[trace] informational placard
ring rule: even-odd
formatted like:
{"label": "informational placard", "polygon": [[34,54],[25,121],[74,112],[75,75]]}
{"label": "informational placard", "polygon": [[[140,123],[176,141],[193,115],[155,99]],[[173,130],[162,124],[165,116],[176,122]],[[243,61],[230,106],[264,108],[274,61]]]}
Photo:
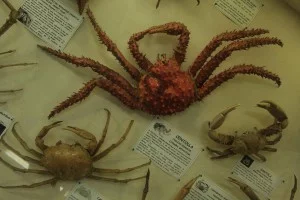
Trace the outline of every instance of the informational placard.
{"label": "informational placard", "polygon": [[263,195],[267,198],[270,198],[271,193],[278,184],[279,183],[279,179],[277,175],[269,169],[262,163],[259,161],[254,160],[254,159],[249,156],[245,155],[242,159],[237,162],[232,171],[232,174],[237,177],[255,190]]}
{"label": "informational placard", "polygon": [[260,0],[215,0],[215,7],[219,10],[227,17],[235,23],[243,27],[247,26],[255,17],[263,5]]}
{"label": "informational placard", "polygon": [[0,110],[0,138],[5,134],[7,130],[10,126],[12,123],[14,119],[14,117],[10,114],[3,110]]}
{"label": "informational placard", "polygon": [[20,14],[17,19],[26,26],[31,32],[54,48],[60,50],[64,49],[68,42],[74,34],[79,27],[83,20],[81,16],[74,11],[63,5],[60,1],[56,0],[25,0],[24,4],[23,4],[19,10]]}
{"label": "informational placard", "polygon": [[198,179],[195,182],[190,191],[184,199],[185,200],[232,200],[237,200],[237,199],[227,192],[225,191],[219,186],[214,182],[208,178],[202,175],[200,175]]}
{"label": "informational placard", "polygon": [[140,139],[135,146],[134,150],[143,154],[149,157],[152,161],[157,166],[167,173],[179,179],[193,163],[203,148],[196,143],[192,141],[173,127],[168,123],[162,120],[157,119],[153,121]]}
{"label": "informational placard", "polygon": [[67,194],[66,200],[110,200],[107,198],[105,198],[100,194],[93,189],[88,186],[88,185],[81,182],[78,182],[73,188],[68,195]]}

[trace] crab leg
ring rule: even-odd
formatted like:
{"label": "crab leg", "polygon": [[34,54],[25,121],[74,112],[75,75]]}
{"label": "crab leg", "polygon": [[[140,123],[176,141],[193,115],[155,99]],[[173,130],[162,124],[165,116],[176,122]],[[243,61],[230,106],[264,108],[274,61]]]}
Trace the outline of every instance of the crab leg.
{"label": "crab leg", "polygon": [[141,168],[145,166],[147,166],[151,164],[151,161],[148,162],[134,167],[133,167],[125,169],[110,169],[98,168],[94,168],[93,166],[92,172],[99,173],[116,173],[116,174],[129,172],[134,170],[137,169]]}
{"label": "crab leg", "polygon": [[29,147],[25,141],[20,137],[15,128],[15,127],[17,123],[16,122],[13,126],[12,131],[13,134],[19,142],[23,147],[25,150],[34,155],[38,157],[39,158],[40,158],[44,155],[39,152],[33,149],[29,148]]}
{"label": "crab leg", "polygon": [[266,157],[258,153],[254,154],[256,156],[262,161],[265,162],[266,161]]}
{"label": "crab leg", "polygon": [[0,162],[1,162],[9,168],[13,170],[14,171],[16,171],[24,173],[32,173],[41,174],[45,174],[49,175],[52,174],[48,171],[44,170],[26,169],[24,169],[18,168],[10,164],[4,160],[0,157]]}
{"label": "crab leg", "polygon": [[30,185],[26,185],[10,186],[0,186],[0,188],[6,189],[21,188],[33,188],[49,184],[53,185],[56,184],[57,180],[56,178],[51,178],[53,179],[50,179],[36,183],[34,183]]}
{"label": "crab leg", "polygon": [[214,37],[195,60],[191,66],[189,67],[189,71],[192,76],[195,77],[197,73],[201,68],[214,51],[220,46],[221,46],[223,42],[232,41],[242,39],[247,37],[251,37],[263,34],[269,33],[269,31],[264,29],[253,29],[247,30],[249,29],[243,29],[245,30],[235,31],[237,30],[222,33]]}
{"label": "crab leg", "polygon": [[91,133],[87,131],[76,127],[68,126],[66,127],[68,128],[62,128],[65,130],[72,131],[70,132],[74,133],[80,137],[86,139],[90,141],[87,146],[86,148],[89,153],[89,154],[93,154],[91,153],[94,152],[97,145],[97,141],[95,136]]}
{"label": "crab leg", "polygon": [[7,148],[23,159],[29,162],[31,162],[39,165],[42,166],[40,161],[35,159],[28,156],[25,156],[23,155],[8,144],[6,142],[2,137],[1,141],[6,148]]}
{"label": "crab leg", "polygon": [[231,43],[225,47],[207,62],[200,71],[197,76],[195,82],[198,87],[203,85],[206,82],[213,72],[220,64],[222,62],[231,55],[234,51],[245,50],[246,50],[252,47],[259,47],[259,46],[276,44],[280,46],[284,46],[280,39],[275,38],[265,37],[263,38],[253,38],[237,41]]}
{"label": "crab leg", "polygon": [[261,149],[263,151],[275,152],[278,150],[276,148],[268,147],[263,147],[265,148]]}
{"label": "crab leg", "polygon": [[16,23],[17,23],[17,18],[19,14],[17,10],[14,8],[10,2],[7,1],[9,0],[2,0],[10,10],[11,11],[9,15],[9,19],[6,20],[5,24],[0,27],[0,37],[13,25]]}
{"label": "crab leg", "polygon": [[87,10],[87,14],[100,40],[106,46],[108,51],[112,52],[112,54],[116,57],[119,62],[124,68],[131,76],[134,80],[139,81],[141,77],[141,73],[128,61],[120,51],[116,45],[106,34],[97,23],[93,14],[91,10],[88,8]]}
{"label": "crab leg", "polygon": [[92,156],[94,156],[99,150],[103,143],[105,139],[107,134],[108,128],[110,122],[110,118],[111,114],[109,110],[108,109],[104,109],[107,113],[107,118],[105,126],[102,133],[102,136],[97,145],[94,151],[91,155]]}
{"label": "crab leg", "polygon": [[14,90],[1,90],[0,93],[12,93],[24,90],[22,89],[16,89]]}
{"label": "crab leg", "polygon": [[47,52],[55,56],[64,60],[69,63],[76,65],[78,67],[88,67],[90,68],[95,72],[105,77],[118,85],[130,93],[131,95],[136,96],[136,92],[135,90],[129,82],[118,73],[105,66],[98,62],[88,58],[82,57],[78,57],[67,54],[41,45],[38,45],[38,47]]}
{"label": "crab leg", "polygon": [[282,85],[281,84],[280,77],[279,79],[278,75],[272,73],[266,70],[262,67],[256,67],[252,65],[238,65],[231,68],[232,69],[225,70],[222,72],[213,77],[208,80],[198,89],[198,93],[197,94],[198,100],[201,100],[208,95],[215,89],[221,85],[223,83],[235,77],[236,75],[241,74],[255,75],[272,80],[277,83],[278,86]]}
{"label": "crab leg", "polygon": [[221,134],[217,133],[216,132],[215,130],[221,126],[224,122],[228,114],[237,108],[240,105],[235,105],[223,111],[219,114],[209,123],[209,127],[210,129],[208,133],[209,137],[214,141],[218,143],[226,145],[230,145],[232,144],[234,140],[234,136]]}
{"label": "crab leg", "polygon": [[103,151],[93,157],[93,161],[97,161],[102,158],[104,157],[110,152],[121,144],[126,138],[126,137],[130,131],[132,126],[134,122],[134,120],[131,120],[125,132],[119,140],[119,141],[113,144]]}
{"label": "crab leg", "polygon": [[102,177],[91,175],[90,175],[86,177],[92,179],[96,180],[100,180],[112,182],[126,183],[137,180],[142,179],[147,177],[145,176],[144,176],[128,179],[118,179],[112,178]]}
{"label": "crab leg", "polygon": [[44,137],[45,137],[51,129],[55,127],[60,126],[60,123],[63,121],[58,121],[56,122],[55,122],[47,126],[44,126],[40,132],[39,133],[35,140],[36,146],[37,146],[43,151],[48,148],[48,146],[44,144],[43,136]]}
{"label": "crab leg", "polygon": [[150,170],[148,169],[146,176],[146,180],[145,185],[143,191],[142,200],[146,200],[147,195],[149,190],[149,184],[150,174]]}
{"label": "crab leg", "polygon": [[17,50],[8,50],[10,51],[1,52],[0,55],[2,55],[12,53],[16,51]]}
{"label": "crab leg", "polygon": [[294,174],[294,185],[291,191],[290,200],[294,200],[295,194],[297,190],[297,181],[298,183],[297,178]]}
{"label": "crab leg", "polygon": [[212,153],[214,153],[218,155],[219,156],[214,156],[210,158],[213,159],[221,159],[230,157],[236,154],[237,153],[235,153],[230,149],[232,148],[227,149],[222,152],[217,150],[212,149],[208,147],[207,146],[207,150],[211,152]]}
{"label": "crab leg", "polygon": [[195,182],[198,178],[200,176],[198,176],[196,177],[191,180],[186,184],[185,184],[176,196],[174,200],[183,200],[190,191]]}
{"label": "crab leg", "polygon": [[14,64],[0,65],[0,69],[11,67],[22,66],[34,65],[38,63],[14,63]]}
{"label": "crab leg", "polygon": [[231,182],[239,186],[242,191],[252,200],[260,200],[259,198],[254,192],[251,187],[246,184],[239,181],[233,178],[229,177],[228,177],[230,182]]}
{"label": "crab leg", "polygon": [[117,97],[123,103],[129,107],[133,109],[139,108],[139,103],[130,95],[125,90],[121,88],[116,84],[109,80],[103,78],[99,78],[97,79],[93,79],[85,84],[77,93],[75,93],[66,100],[62,102],[52,110],[48,117],[49,119],[53,117],[55,115],[59,113],[63,110],[71,106],[76,103],[81,101],[87,97],[89,96],[89,95],[96,86],[105,90],[112,94],[112,95]]}

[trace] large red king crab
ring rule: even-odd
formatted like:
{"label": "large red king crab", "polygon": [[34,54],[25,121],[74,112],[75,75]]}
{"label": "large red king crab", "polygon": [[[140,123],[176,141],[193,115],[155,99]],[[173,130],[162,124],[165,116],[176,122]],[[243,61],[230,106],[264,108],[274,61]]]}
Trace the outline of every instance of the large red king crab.
{"label": "large red king crab", "polygon": [[[91,80],[83,85],[85,86],[61,103],[50,113],[49,118],[60,112],[70,106],[81,101],[88,96],[95,87],[99,87],[107,91],[116,97],[131,109],[138,109],[153,115],[168,115],[183,111],[193,103],[202,99],[223,83],[239,74],[252,74],[275,81],[279,86],[281,83],[280,78],[276,75],[266,70],[262,67],[257,67],[250,64],[243,64],[235,66],[220,73],[210,78],[214,70],[227,58],[235,51],[242,50],[246,50],[250,48],[265,45],[276,44],[282,46],[281,40],[269,37],[252,37],[269,32],[264,29],[246,29],[238,31],[225,32],[215,36],[199,55],[187,71],[182,71],[181,66],[185,59],[186,50],[189,42],[189,31],[183,23],[174,22],[152,27],[141,32],[132,35],[128,42],[131,53],[141,69],[145,71],[145,74],[142,73],[126,59],[117,47],[96,22],[91,10],[87,8],[87,14],[101,42],[106,45],[108,50],[113,54],[124,68],[138,84],[135,88],[123,77],[118,73],[98,62],[89,58],[83,57],[77,57],[43,46],[38,46],[45,51],[77,66],[90,68],[101,76]],[[143,53],[140,52],[137,42],[143,38],[146,34],[154,34],[157,33],[163,33],[179,36],[179,44],[174,50],[173,56],[167,59],[165,55],[159,56],[155,63],[150,62]],[[233,41],[212,57],[210,56],[224,41]]]}

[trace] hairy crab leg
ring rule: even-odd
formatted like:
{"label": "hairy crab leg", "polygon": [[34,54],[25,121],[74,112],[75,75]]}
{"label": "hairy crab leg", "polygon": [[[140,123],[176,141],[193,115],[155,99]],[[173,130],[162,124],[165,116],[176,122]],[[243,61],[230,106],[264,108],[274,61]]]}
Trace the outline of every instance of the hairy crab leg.
{"label": "hairy crab leg", "polygon": [[219,156],[214,156],[210,158],[213,159],[221,159],[230,157],[236,155],[236,153],[235,153],[230,149],[232,148],[227,149],[222,152],[217,150],[212,149],[208,147],[207,146],[207,150],[211,152],[212,153],[214,153],[218,155]]}
{"label": "hairy crab leg", "polygon": [[149,191],[149,184],[150,174],[150,170],[148,169],[146,176],[145,186],[144,187],[143,191],[142,200],[146,200],[147,195]]}
{"label": "hairy crab leg", "polygon": [[107,113],[107,117],[105,126],[102,132],[102,134],[101,138],[98,142],[96,147],[94,151],[94,152],[90,155],[93,156],[97,153],[104,142],[104,141],[106,137],[110,121],[111,114],[109,110],[108,109],[104,109]]}
{"label": "hairy crab leg", "polygon": [[88,1],[89,0],[77,0],[77,1],[79,12],[81,15],[83,13],[85,6]]}
{"label": "hairy crab leg", "polygon": [[137,169],[141,168],[145,166],[147,166],[151,164],[151,161],[148,162],[134,167],[123,169],[111,169],[97,168],[93,167],[92,170],[92,172],[99,173],[116,173],[116,174],[129,172],[134,170]]}
{"label": "hairy crab leg", "polygon": [[277,138],[276,136],[273,140],[270,140],[266,139],[266,144],[269,145],[275,145],[276,144],[281,140],[282,136],[282,132],[278,132],[277,134]]}
{"label": "hairy crab leg", "polygon": [[33,149],[29,148],[29,147],[25,141],[21,138],[17,132],[15,127],[17,123],[16,122],[13,126],[12,131],[13,134],[25,150],[39,158],[43,157],[43,154]]}
{"label": "hairy crab leg", "polygon": [[225,70],[222,72],[211,78],[204,83],[198,90],[197,97],[199,101],[201,100],[208,95],[223,83],[229,80],[234,78],[236,75],[241,74],[255,75],[272,80],[277,83],[277,85],[281,86],[281,82],[279,76],[270,72],[266,70],[262,67],[256,67],[252,65],[238,65],[231,68],[232,69]]}
{"label": "hairy crab leg", "polygon": [[208,79],[212,74],[213,72],[220,64],[222,62],[231,55],[234,51],[245,50],[246,50],[252,47],[257,47],[265,45],[275,45],[283,46],[283,45],[282,41],[277,38],[263,37],[265,38],[253,38],[237,41],[235,41],[231,43],[225,47],[220,51],[205,64],[198,74],[195,80],[195,82],[198,87],[203,85]]}
{"label": "hairy crab leg", "polygon": [[180,35],[178,39],[179,43],[174,50],[174,57],[178,64],[180,65],[184,62],[186,53],[186,50],[188,46],[190,37],[189,38],[190,33],[186,26],[184,24],[177,22],[171,22],[163,25],[155,26],[152,27],[148,29],[148,33],[150,34],[161,33],[165,33],[169,35]]}
{"label": "hairy crab leg", "polygon": [[38,47],[50,54],[62,59],[69,63],[73,64],[78,67],[88,67],[92,69],[92,70],[100,75],[105,77],[111,81],[117,84],[133,96],[137,95],[136,89],[124,78],[118,73],[100,63],[89,58],[83,57],[78,57],[67,54],[41,45],[38,45]]}
{"label": "hairy crab leg", "polygon": [[6,142],[2,137],[1,141],[4,146],[8,149],[12,151],[14,153],[23,159],[29,162],[31,162],[39,165],[42,166],[41,162],[40,161],[35,159],[28,156],[26,156],[22,155],[19,151],[16,150],[7,143]]}
{"label": "hairy crab leg", "polygon": [[223,111],[216,116],[214,118],[210,123],[209,121],[209,127],[210,129],[208,133],[209,137],[214,141],[221,144],[227,145],[231,145],[233,142],[235,137],[234,136],[221,134],[216,132],[215,130],[221,126],[224,122],[228,114],[237,108],[240,105],[235,105]]}
{"label": "hairy crab leg", "polygon": [[200,176],[198,176],[194,178],[184,185],[176,196],[174,200],[184,200],[184,199],[190,191],[192,187],[196,181],[199,177]]}
{"label": "hairy crab leg", "polygon": [[4,160],[0,157],[0,162],[1,162],[9,168],[13,170],[14,171],[16,171],[24,173],[28,173],[43,174],[49,175],[52,174],[48,171],[44,170],[28,169],[22,169],[14,166],[10,164]]}
{"label": "hairy crab leg", "polygon": [[41,131],[39,133],[35,140],[36,146],[40,148],[43,151],[48,148],[48,146],[44,144],[43,136],[44,137],[45,137],[51,129],[55,127],[60,126],[62,121],[57,121],[49,125],[43,127]]}
{"label": "hairy crab leg", "polygon": [[2,26],[1,28],[0,26],[0,37],[13,25],[16,23],[17,23],[17,18],[19,14],[19,12],[14,8],[10,2],[7,1],[9,0],[2,0],[10,10],[9,18],[6,21]]}
{"label": "hairy crab leg", "polygon": [[96,78],[98,79],[93,79],[85,84],[80,90],[61,103],[52,110],[48,117],[49,119],[63,110],[84,99],[89,96],[89,95],[95,87],[98,87],[103,89],[110,93],[114,96],[116,97],[123,103],[129,107],[133,109],[139,108],[139,104],[134,97],[133,97],[129,94],[123,89],[118,86],[118,85],[107,79],[101,78]]}
{"label": "hairy crab leg", "polygon": [[97,145],[97,141],[95,136],[91,133],[87,131],[76,127],[68,126],[66,127],[68,128],[62,128],[65,130],[71,131],[73,133],[79,136],[80,137],[90,141],[87,146],[86,148],[90,155],[94,152]]}
{"label": "hairy crab leg", "polygon": [[54,185],[55,185],[58,180],[56,179],[58,178],[52,178],[50,179],[36,183],[30,184],[31,185],[26,185],[10,186],[0,186],[0,188],[7,189],[22,188],[33,188],[49,184]]}
{"label": "hairy crab leg", "polygon": [[134,122],[134,120],[131,120],[125,132],[119,140],[120,141],[118,141],[110,146],[106,149],[93,157],[92,159],[93,161],[97,161],[104,157],[110,152],[121,144],[126,138],[131,129],[132,126]]}
{"label": "hairy crab leg", "polygon": [[278,150],[276,148],[268,147],[263,147],[265,148],[261,149],[263,151],[275,152]]}
{"label": "hairy crab leg", "polygon": [[107,45],[107,50],[111,52],[117,59],[119,62],[124,68],[131,76],[134,80],[139,81],[141,77],[141,73],[128,61],[120,51],[117,46],[106,34],[97,23],[93,14],[91,10],[88,7],[87,12],[87,14],[100,40],[106,47]]}
{"label": "hairy crab leg", "polygon": [[260,200],[259,198],[254,192],[251,187],[246,184],[239,181],[233,178],[229,177],[228,176],[229,181],[239,186],[242,191],[252,200]]}
{"label": "hairy crab leg", "polygon": [[195,77],[197,73],[203,66],[207,60],[218,47],[222,45],[223,42],[232,41],[242,39],[248,37],[258,36],[259,35],[269,33],[269,31],[265,29],[243,29],[245,30],[235,31],[237,30],[222,33],[214,37],[198,56],[193,63],[189,68],[189,71],[193,78],[194,77]]}
{"label": "hairy crab leg", "polygon": [[112,182],[127,183],[133,181],[143,179],[147,177],[145,176],[144,176],[128,179],[117,179],[113,178],[101,177],[93,175],[90,175],[86,177],[92,179],[96,180],[100,180]]}

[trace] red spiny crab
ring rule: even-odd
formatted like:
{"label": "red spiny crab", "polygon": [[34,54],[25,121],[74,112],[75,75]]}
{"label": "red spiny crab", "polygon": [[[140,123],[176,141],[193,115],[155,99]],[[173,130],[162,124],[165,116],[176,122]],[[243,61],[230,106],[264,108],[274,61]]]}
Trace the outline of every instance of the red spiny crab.
{"label": "red spiny crab", "polygon": [[86,3],[87,5],[88,0],[77,0],[77,1],[79,12],[81,15],[83,13]]}
{"label": "red spiny crab", "polygon": [[[243,135],[237,136],[220,134],[214,131],[222,125],[227,115],[237,107],[237,106],[232,107],[225,110],[215,117],[209,125],[210,129],[208,134],[211,139],[220,144],[227,145],[231,146],[229,148],[222,152],[208,148],[207,149],[211,152],[217,154],[217,156],[211,158],[214,159],[226,158],[232,156],[239,153],[244,155],[248,154],[248,155],[252,154],[256,156],[262,160],[262,161],[266,161],[266,159],[263,155],[259,154],[259,151],[267,151],[274,152],[278,151],[274,148],[266,146],[269,145],[274,145],[279,142],[282,136],[282,130],[286,128],[288,124],[288,118],[284,112],[279,106],[274,103],[270,101],[265,100],[256,105],[259,107],[265,109],[275,118],[274,123],[267,127],[263,129],[253,131],[245,132]],[[275,135],[277,136],[272,140],[268,140],[268,137],[272,136]]]}
{"label": "red spiny crab", "polygon": [[98,151],[104,142],[106,135],[110,119],[110,113],[107,109],[107,121],[101,138],[98,143],[94,135],[82,129],[69,126],[64,129],[76,134],[76,135],[89,141],[88,145],[85,147],[78,143],[71,145],[63,143],[60,141],[54,146],[48,146],[44,144],[44,138],[51,129],[60,125],[61,121],[55,122],[43,128],[35,139],[36,146],[41,149],[42,153],[28,147],[26,143],[15,130],[15,124],[12,130],[14,135],[24,148],[30,153],[40,159],[33,158],[26,156],[24,156],[6,143],[4,139],[2,138],[1,142],[10,150],[25,160],[40,165],[48,170],[22,169],[15,167],[4,160],[0,157],[0,161],[8,167],[16,171],[27,173],[45,174],[55,176],[52,178],[38,183],[34,183],[30,185],[8,186],[0,186],[0,188],[32,188],[48,184],[54,184],[59,180],[78,180],[86,177],[90,179],[108,181],[126,183],[130,181],[141,179],[147,177],[145,176],[129,179],[124,179],[122,180],[94,175],[94,173],[125,173],[149,165],[150,162],[130,168],[124,169],[113,169],[97,168],[93,166],[93,163],[101,159],[110,153],[114,149],[120,145],[126,138],[132,126],[134,121],[132,120],[122,137],[114,144],[113,144],[98,154]]}
{"label": "red spiny crab", "polygon": [[[276,38],[265,37],[261,38],[257,37],[245,39],[244,38],[263,34],[269,32],[264,29],[256,29],[226,32],[218,35],[208,44],[196,59],[187,72],[181,70],[181,65],[184,61],[187,47],[189,42],[189,32],[183,23],[174,22],[152,27],[143,31],[132,35],[128,43],[132,55],[136,60],[140,68],[147,72],[143,74],[135,67],[129,63],[117,47],[104,32],[97,23],[90,9],[87,9],[87,14],[91,22],[101,41],[106,45],[108,50],[113,54],[124,68],[138,84],[135,88],[126,79],[116,72],[96,61],[85,57],[77,57],[43,46],[38,46],[45,51],[77,66],[90,68],[101,76],[86,83],[84,87],[70,97],[59,105],[50,113],[49,118],[60,112],[70,106],[81,101],[88,96],[95,87],[100,87],[115,96],[127,106],[132,109],[138,109],[153,115],[169,115],[183,111],[193,103],[202,99],[223,83],[233,78],[238,74],[252,74],[275,81],[279,86],[281,83],[280,78],[276,75],[266,70],[262,67],[257,67],[249,64],[238,65],[224,71],[210,78],[214,70],[228,57],[235,51],[248,49],[256,46],[275,44],[282,46],[282,42]],[[145,55],[140,52],[137,42],[143,38],[146,34],[154,34],[157,33],[166,33],[170,35],[179,35],[179,44],[174,50],[174,54],[171,58],[167,59],[165,55],[160,56],[154,64],[147,59]],[[212,53],[225,41],[234,41],[226,46],[210,59]]]}
{"label": "red spiny crab", "polygon": [[[158,0],[156,6],[156,8],[158,8],[160,4],[161,0]],[[197,5],[201,4],[200,3],[200,0],[197,0]]]}

